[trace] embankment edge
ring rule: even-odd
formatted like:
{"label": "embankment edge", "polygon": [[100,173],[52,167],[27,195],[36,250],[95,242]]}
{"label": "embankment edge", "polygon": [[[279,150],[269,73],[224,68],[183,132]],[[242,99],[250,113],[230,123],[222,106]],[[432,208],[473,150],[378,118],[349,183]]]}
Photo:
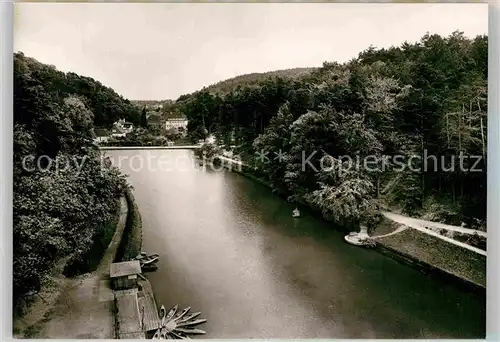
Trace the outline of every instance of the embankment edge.
{"label": "embankment edge", "polygon": [[[482,298],[486,296],[486,287],[461,277],[429,263],[422,261],[415,257],[399,251],[383,244],[377,243],[374,250],[399,262],[409,266],[427,275],[440,279],[445,282],[450,283],[464,291],[470,292]],[[246,166],[231,167],[226,163],[222,164],[230,171],[238,173],[267,187],[271,188],[271,184],[265,181],[245,170]],[[284,194],[277,194],[282,198]],[[311,208],[307,208],[309,209],[315,211]]]}

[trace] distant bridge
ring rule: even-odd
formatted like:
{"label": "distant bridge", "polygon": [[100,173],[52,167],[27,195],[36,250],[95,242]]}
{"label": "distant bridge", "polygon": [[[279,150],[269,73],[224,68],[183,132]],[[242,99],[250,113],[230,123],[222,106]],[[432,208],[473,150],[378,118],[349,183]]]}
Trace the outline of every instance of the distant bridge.
{"label": "distant bridge", "polygon": [[180,145],[178,146],[100,146],[99,149],[102,150],[142,150],[153,149],[151,150],[160,149],[168,150],[189,149],[198,149],[202,146],[198,145]]}

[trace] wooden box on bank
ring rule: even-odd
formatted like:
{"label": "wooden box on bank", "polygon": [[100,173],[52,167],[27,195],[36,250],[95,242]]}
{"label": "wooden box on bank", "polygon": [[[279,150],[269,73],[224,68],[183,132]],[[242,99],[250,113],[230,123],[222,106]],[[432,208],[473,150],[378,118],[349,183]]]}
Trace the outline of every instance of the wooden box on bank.
{"label": "wooden box on bank", "polygon": [[114,263],[110,264],[110,275],[112,287],[115,290],[123,290],[130,289],[138,287],[138,276],[141,272],[140,262],[137,260],[124,262]]}

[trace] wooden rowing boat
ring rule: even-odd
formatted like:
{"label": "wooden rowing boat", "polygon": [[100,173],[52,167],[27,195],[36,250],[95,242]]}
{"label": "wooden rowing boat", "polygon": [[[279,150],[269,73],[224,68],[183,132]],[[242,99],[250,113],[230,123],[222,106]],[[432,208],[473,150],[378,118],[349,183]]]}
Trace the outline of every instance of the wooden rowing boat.
{"label": "wooden rowing boat", "polygon": [[186,316],[182,319],[181,320],[177,319],[176,320],[177,323],[183,323],[193,319],[197,317],[202,313],[200,312],[196,312]]}
{"label": "wooden rowing boat", "polygon": [[188,307],[184,309],[176,316],[175,315],[174,321],[177,321],[183,317],[190,311],[191,307]]}
{"label": "wooden rowing boat", "polygon": [[167,321],[173,318],[178,309],[178,305],[177,304],[175,305],[171,308],[166,316],[165,321]]}
{"label": "wooden rowing boat", "polygon": [[200,315],[200,312],[197,312],[189,314],[191,307],[187,307],[181,310],[180,311],[178,305],[174,305],[168,312],[162,304],[160,309],[159,316],[160,319],[159,326],[152,339],[190,339],[188,335],[199,335],[207,333],[203,330],[194,327],[206,322],[206,319],[194,319]]}

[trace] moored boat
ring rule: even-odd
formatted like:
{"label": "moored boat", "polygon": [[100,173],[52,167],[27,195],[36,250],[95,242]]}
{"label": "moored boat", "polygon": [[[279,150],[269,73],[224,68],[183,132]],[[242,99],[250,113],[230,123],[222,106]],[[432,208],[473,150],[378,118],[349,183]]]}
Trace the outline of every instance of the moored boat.
{"label": "moored boat", "polygon": [[156,271],[158,268],[157,264],[154,263],[154,264],[141,265],[141,270],[144,272],[149,272]]}
{"label": "moored boat", "polygon": [[167,321],[173,318],[178,309],[178,305],[177,304],[173,306],[169,311],[166,316],[165,320]]}
{"label": "moored boat", "polygon": [[183,323],[193,319],[197,317],[202,313],[200,312],[196,312],[191,314],[187,316],[186,316],[182,319],[181,319],[178,317],[174,320],[179,323]]}
{"label": "moored boat", "polygon": [[137,255],[135,259],[140,261],[142,262],[146,262],[152,260],[158,259],[159,258],[159,254],[153,254],[149,255],[145,252],[142,252],[138,255]]}
{"label": "moored boat", "polygon": [[178,321],[179,320],[183,317],[190,311],[191,307],[186,307],[188,308],[183,309],[180,313],[173,318],[174,321]]}
{"label": "moored boat", "polygon": [[159,314],[160,321],[158,328],[155,332],[153,339],[190,339],[188,335],[201,335],[206,333],[205,331],[195,327],[206,322],[206,319],[194,319],[200,315],[200,312],[197,312],[189,314],[191,307],[187,307],[182,310],[179,310],[179,306],[175,305],[167,311],[162,304]]}
{"label": "moored boat", "polygon": [[157,267],[156,265],[159,260],[159,255],[157,254],[153,254],[149,255],[148,256],[146,252],[142,252],[134,258],[140,262],[141,269],[144,271],[154,271],[158,268]]}
{"label": "moored boat", "polygon": [[148,265],[158,262],[159,258],[160,257],[151,257],[147,259],[143,259],[139,260],[141,264],[142,265]]}
{"label": "moored boat", "polygon": [[162,305],[160,309],[159,317],[162,322],[162,326],[163,324],[163,323],[166,317],[166,310],[164,305]]}

